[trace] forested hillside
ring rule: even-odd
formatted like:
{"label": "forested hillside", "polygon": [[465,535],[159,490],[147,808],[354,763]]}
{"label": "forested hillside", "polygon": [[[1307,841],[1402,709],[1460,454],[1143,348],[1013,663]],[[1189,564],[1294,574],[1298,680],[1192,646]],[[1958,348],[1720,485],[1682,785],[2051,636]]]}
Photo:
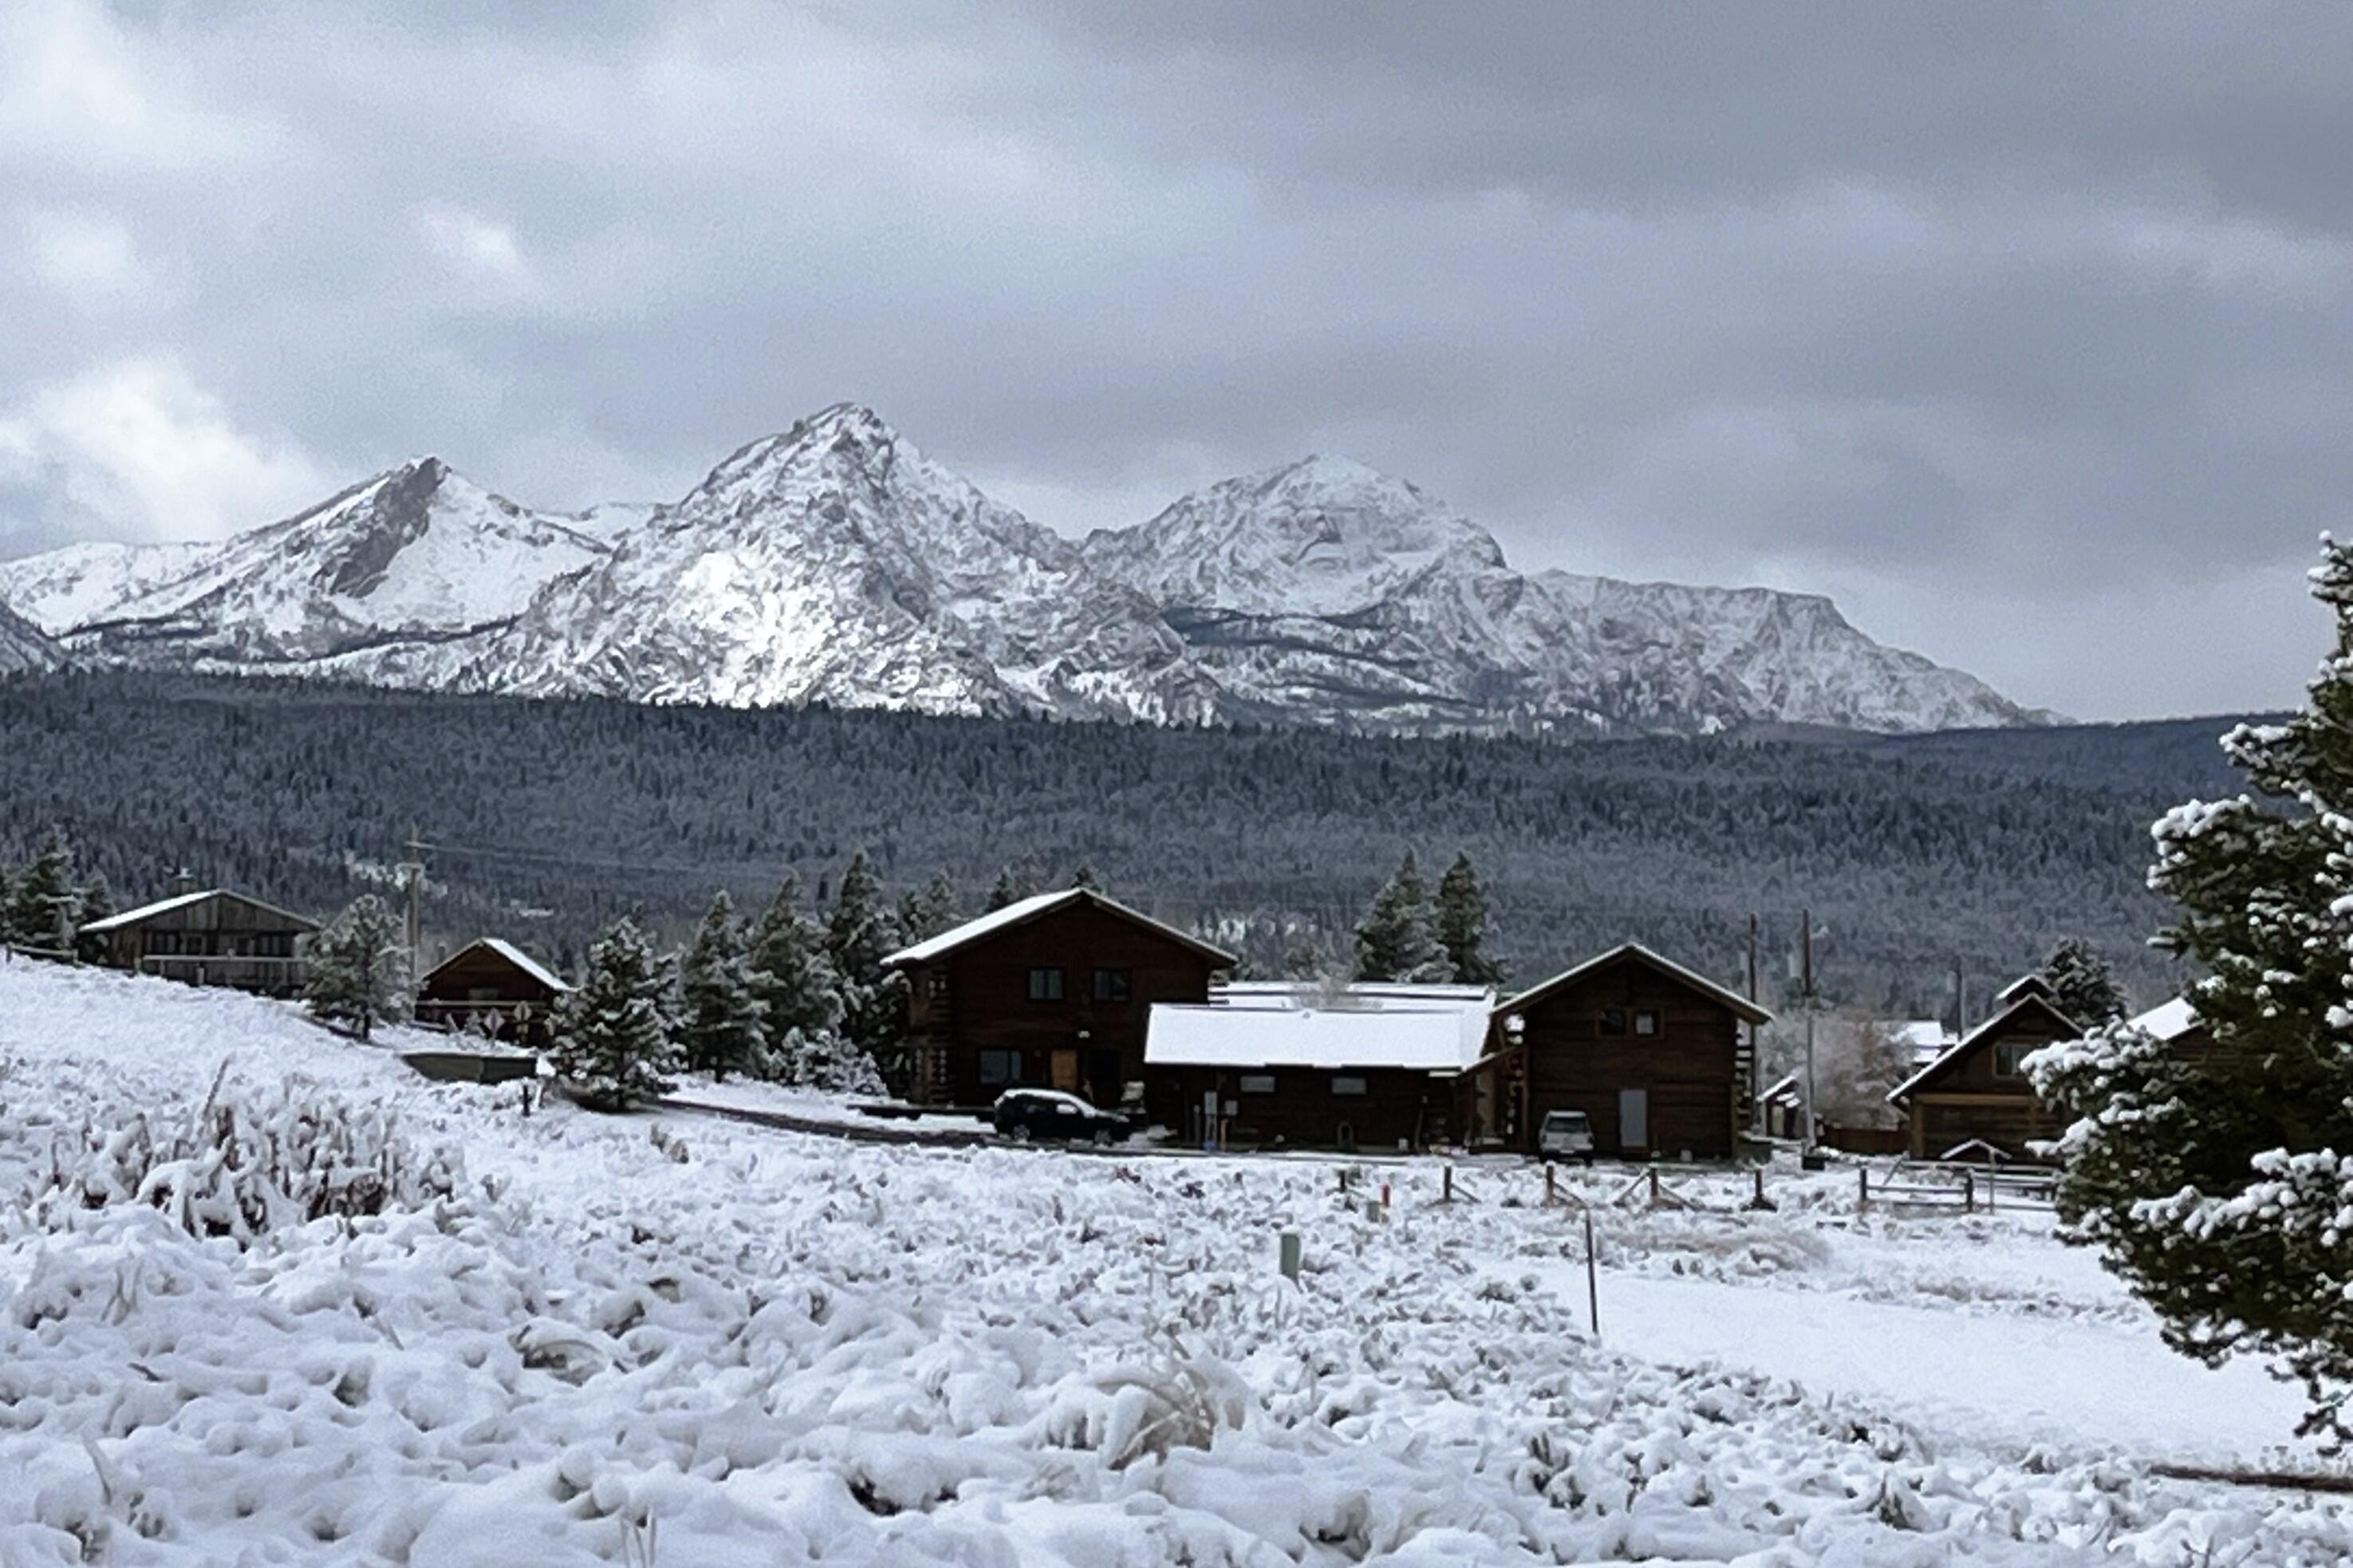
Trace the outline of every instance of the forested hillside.
{"label": "forested hillside", "polygon": [[[1817,950],[1830,992],[1870,1005],[1936,1011],[1958,963],[1980,997],[2069,931],[2090,936],[2147,999],[2168,984],[2168,965],[2141,945],[2161,912],[2142,884],[2148,821],[2193,779],[2214,777],[2211,735],[2222,723],[2035,732],[1987,743],[1646,741],[1376,740],[1300,731],[1202,731],[822,711],[755,711],[384,692],[341,687],[114,673],[36,677],[0,686],[0,859],[22,859],[43,827],[62,822],[123,904],[162,890],[174,866],[311,910],[387,883],[412,825],[433,845],[427,929],[444,941],[496,931],[568,961],[598,922],[633,905],[677,932],[720,885],[754,902],[790,867],[817,892],[861,846],[895,889],[948,872],[972,910],[1008,864],[1055,883],[1089,862],[1112,890],[1171,921],[1214,925],[1271,966],[1287,945],[1286,921],[1344,934],[1406,847],[1435,864],[1467,850],[1490,882],[1500,953],[1526,979],[1614,942],[1637,937],[1726,979],[1739,973],[1748,913],[1763,917],[1770,977],[1806,904],[1826,931]],[[2131,759],[2119,772],[2085,760],[2112,748]],[[1986,744],[2013,745],[2000,767],[1986,763]],[[2037,753],[2066,782],[2032,777]]]}

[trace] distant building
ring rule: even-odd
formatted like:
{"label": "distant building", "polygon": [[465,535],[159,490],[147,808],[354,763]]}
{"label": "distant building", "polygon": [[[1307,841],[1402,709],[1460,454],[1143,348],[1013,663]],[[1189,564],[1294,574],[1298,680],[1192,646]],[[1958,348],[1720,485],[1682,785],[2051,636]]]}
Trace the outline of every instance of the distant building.
{"label": "distant building", "polygon": [[415,1010],[418,1022],[448,1028],[478,1028],[497,1037],[536,1047],[546,1044],[550,1014],[559,998],[573,989],[570,984],[508,942],[486,936],[466,945],[423,976],[419,983]]}
{"label": "distant building", "polygon": [[1499,1004],[1495,1050],[1482,1066],[1472,1098],[1479,1134],[1531,1151],[1546,1112],[1555,1110],[1582,1110],[1593,1130],[1596,1152],[1603,1156],[1728,1158],[1743,1130],[1750,1061],[1739,1026],[1769,1022],[1769,1013],[1732,990],[1630,942],[1598,955]]}
{"label": "distant building", "polygon": [[892,954],[884,963],[907,976],[913,1071],[907,1092],[918,1103],[984,1106],[1016,1084],[1078,1092],[1102,1107],[1120,1104],[1131,1085],[1143,1086],[1147,1018],[1154,1003],[1207,1003],[1212,976],[1239,962],[1232,954],[1091,889],[1072,889],[1027,898]]}
{"label": "distant building", "polygon": [[192,984],[223,986],[284,997],[300,993],[308,973],[304,956],[310,938],[321,929],[317,921],[235,891],[185,888],[171,896],[81,926],[80,939],[99,945],[100,962],[118,969],[165,977]]}
{"label": "distant building", "polygon": [[2080,1037],[2084,1030],[2051,1004],[2049,986],[2032,975],[2000,993],[2001,1009],[1918,1070],[1887,1097],[1907,1115],[1909,1153],[1915,1158],[1937,1159],[1963,1147],[1981,1143],[2014,1158],[2032,1158],[2031,1143],[2055,1137],[2062,1128],[2061,1116],[2036,1095],[2021,1064],[2026,1057],[2045,1046]]}
{"label": "distant building", "polygon": [[1464,1127],[1469,1075],[1484,1056],[1495,993],[1491,987],[1367,983],[1349,985],[1250,981],[1215,988],[1205,1004],[1158,1004],[1150,1010],[1145,1057],[1156,1118],[1197,1141],[1214,1140],[1224,1146],[1413,1149],[1456,1142]]}

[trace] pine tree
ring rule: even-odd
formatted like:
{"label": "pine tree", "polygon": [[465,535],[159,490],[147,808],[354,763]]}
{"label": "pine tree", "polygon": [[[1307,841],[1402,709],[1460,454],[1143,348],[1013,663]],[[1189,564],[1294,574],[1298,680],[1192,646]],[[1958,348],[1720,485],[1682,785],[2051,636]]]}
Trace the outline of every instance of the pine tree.
{"label": "pine tree", "polygon": [[2184,1049],[2116,1022],[2028,1058],[2037,1094],[2079,1116],[2058,1143],[2065,1166],[2057,1201],[2067,1238],[2101,1248],[2104,1263],[2157,1310],[2169,1345],[2212,1363],[2240,1352],[2276,1356],[2305,1384],[2310,1407],[2304,1429],[2353,1441],[2353,1254],[2341,1233],[2353,1194],[2353,547],[2327,541],[2313,591],[2337,615],[2337,653],[2310,685],[2307,707],[2283,725],[2241,725],[2223,747],[2253,788],[2232,799],[2184,804],[2158,821],[2150,885],[2179,905],[2159,944],[2206,967],[2187,994],[2212,1047]]}
{"label": "pine tree", "polygon": [[1488,985],[1499,984],[1504,977],[1504,966],[1485,954],[1483,949],[1488,925],[1485,890],[1467,855],[1461,853],[1440,879],[1437,899],[1438,938],[1455,984]]}
{"label": "pine tree", "polygon": [[618,1111],[668,1093],[672,1087],[666,1076],[674,1067],[675,1050],[668,1030],[665,968],[633,920],[624,916],[609,926],[592,946],[583,984],[562,998],[555,1015],[551,1062],[580,1102],[595,1110]]}
{"label": "pine tree", "polygon": [[845,870],[825,934],[825,952],[833,966],[841,1004],[839,1032],[848,1043],[884,1064],[894,1061],[903,1045],[907,993],[903,976],[885,968],[882,962],[900,945],[895,926],[864,853],[860,851]]}
{"label": "pine tree", "polygon": [[375,894],[362,894],[310,941],[303,998],[313,1016],[354,1029],[362,1040],[370,1039],[374,1024],[406,1016],[407,956],[401,924]]}
{"label": "pine tree", "polygon": [[72,846],[61,828],[51,826],[32,860],[15,879],[6,908],[6,937],[21,947],[72,953],[80,916],[75,884],[75,858]]}
{"label": "pine tree", "polygon": [[1035,879],[1025,871],[1008,867],[1000,871],[988,894],[986,912],[992,912],[1035,895],[1039,890]]}
{"label": "pine tree", "polygon": [[2084,938],[2067,937],[2056,943],[2040,971],[2053,991],[2053,1005],[2073,1022],[2088,1030],[2121,1018],[2126,1011],[2125,997],[2105,961]]}
{"label": "pine tree", "polygon": [[766,1044],[761,1001],[755,993],[745,935],[734,917],[732,899],[723,888],[714,896],[681,973],[681,1012],[679,1038],[688,1068],[723,1079],[731,1072],[746,1073],[757,1067]]}
{"label": "pine tree", "polygon": [[1075,869],[1070,885],[1071,889],[1101,893],[1104,891],[1103,885],[1091,862],[1082,861]]}
{"label": "pine tree", "polygon": [[1356,978],[1360,981],[1430,982],[1445,980],[1451,970],[1445,954],[1438,942],[1438,914],[1409,850],[1392,877],[1375,897],[1366,917],[1356,932]]}
{"label": "pine tree", "polygon": [[839,1027],[842,1015],[839,979],[824,952],[820,931],[798,910],[798,879],[787,873],[754,931],[748,959],[754,996],[760,1002],[766,1045],[763,1073],[789,1081],[805,1080],[796,1064],[807,1042],[830,1035]]}
{"label": "pine tree", "polygon": [[898,927],[901,938],[906,943],[919,942],[954,927],[957,921],[957,897],[952,881],[944,871],[936,872],[923,889],[902,894],[898,906]]}
{"label": "pine tree", "polygon": [[78,958],[83,963],[99,963],[105,957],[105,934],[81,935],[79,931],[116,912],[110,885],[102,872],[93,871],[90,879],[78,891],[79,917],[76,946]]}

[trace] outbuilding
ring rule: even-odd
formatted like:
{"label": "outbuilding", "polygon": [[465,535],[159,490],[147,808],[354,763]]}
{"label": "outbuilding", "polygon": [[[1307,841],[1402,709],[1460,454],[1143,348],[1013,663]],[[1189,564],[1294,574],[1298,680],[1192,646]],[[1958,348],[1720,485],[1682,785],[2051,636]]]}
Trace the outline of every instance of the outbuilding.
{"label": "outbuilding", "polygon": [[1907,1112],[1909,1153],[1916,1159],[1936,1159],[1963,1148],[1983,1144],[2013,1158],[2031,1158],[2031,1143],[2057,1136],[2061,1117],[2036,1094],[2022,1065],[2026,1057],[2048,1045],[2079,1037],[2084,1030],[2051,1003],[2048,987],[2020,984],[2001,993],[2008,1002],[1999,1011],[1888,1094],[1888,1100]]}
{"label": "outbuilding", "polygon": [[446,1028],[471,1028],[535,1048],[546,1043],[550,1016],[558,1000],[572,989],[569,984],[512,943],[495,937],[482,937],[459,949],[420,979],[414,1013],[419,1022]]}
{"label": "outbuilding", "polygon": [[202,985],[222,986],[287,997],[300,993],[307,976],[306,950],[310,938],[321,929],[318,921],[246,895],[226,889],[186,887],[170,896],[80,926],[79,939],[97,944],[100,961],[111,967]]}

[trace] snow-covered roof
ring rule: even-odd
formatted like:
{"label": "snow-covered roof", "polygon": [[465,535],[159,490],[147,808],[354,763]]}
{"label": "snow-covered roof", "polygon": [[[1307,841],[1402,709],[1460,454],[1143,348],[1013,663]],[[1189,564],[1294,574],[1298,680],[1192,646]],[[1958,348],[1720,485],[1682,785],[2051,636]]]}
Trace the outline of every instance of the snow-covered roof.
{"label": "snow-covered roof", "polygon": [[1150,1010],[1145,1057],[1148,1065],[1249,1068],[1293,1067],[1321,1069],[1397,1068],[1455,1073],[1479,1062],[1490,1016],[1484,1005],[1402,1006],[1367,1011],[1157,1003]]}
{"label": "snow-covered roof", "polygon": [[1187,932],[1155,920],[1093,889],[1075,888],[1029,896],[889,955],[883,962],[888,968],[929,962],[965,945],[1063,908],[1084,901],[1155,931],[1196,951],[1222,967],[1238,963],[1236,956],[1217,948]]}
{"label": "snow-covered roof", "polygon": [[2049,981],[2039,973],[2024,974],[1997,993],[1996,1001],[2004,1005],[2010,1005],[2031,994],[2039,994],[2046,998],[2056,994]]}
{"label": "snow-covered roof", "polygon": [[514,945],[498,937],[484,937],[469,943],[427,973],[420,984],[428,983],[433,977],[477,948],[491,952],[538,983],[554,992],[569,992],[573,987]]}
{"label": "snow-covered roof", "polygon": [[1952,1045],[1892,1090],[1884,1098],[1892,1103],[1908,1095],[1921,1083],[1936,1073],[1949,1062],[1958,1059],[1975,1048],[1983,1038],[2022,1011],[2039,1008],[2069,1030],[2080,1027],[2042,995],[2030,990]]}
{"label": "snow-covered roof", "polygon": [[1432,1007],[1476,1007],[1482,1015],[1493,1006],[1497,995],[1493,986],[1434,983],[1357,982],[1334,986],[1313,981],[1242,981],[1212,986],[1208,997],[1209,1005],[1240,1008],[1370,1012]]}
{"label": "snow-covered roof", "polygon": [[248,896],[216,888],[178,894],[109,916],[78,928],[85,933],[103,933],[137,925],[164,914],[225,896],[280,916],[310,931],[319,930],[319,921]]}
{"label": "snow-covered roof", "polygon": [[1798,1097],[1799,1074],[1794,1071],[1784,1075],[1763,1090],[1760,1099],[1768,1103],[1779,1102],[1786,1097],[1794,1101]]}
{"label": "snow-covered roof", "polygon": [[2186,996],[2178,996],[2133,1018],[2130,1026],[2160,1041],[2171,1041],[2199,1026],[2194,1005]]}
{"label": "snow-covered roof", "polygon": [[1923,1065],[1935,1059],[1954,1043],[1954,1038],[1939,1019],[1926,1019],[1893,1024],[1888,1026],[1897,1040],[1909,1050],[1912,1061],[1916,1065]]}
{"label": "snow-covered roof", "polygon": [[1500,1004],[1496,1011],[1506,1014],[1522,1011],[1544,995],[1584,978],[1607,964],[1623,957],[1630,957],[1699,991],[1725,1006],[1743,1021],[1760,1025],[1770,1020],[1771,1014],[1742,995],[1662,955],[1638,942],[1629,942],[1588,959]]}

